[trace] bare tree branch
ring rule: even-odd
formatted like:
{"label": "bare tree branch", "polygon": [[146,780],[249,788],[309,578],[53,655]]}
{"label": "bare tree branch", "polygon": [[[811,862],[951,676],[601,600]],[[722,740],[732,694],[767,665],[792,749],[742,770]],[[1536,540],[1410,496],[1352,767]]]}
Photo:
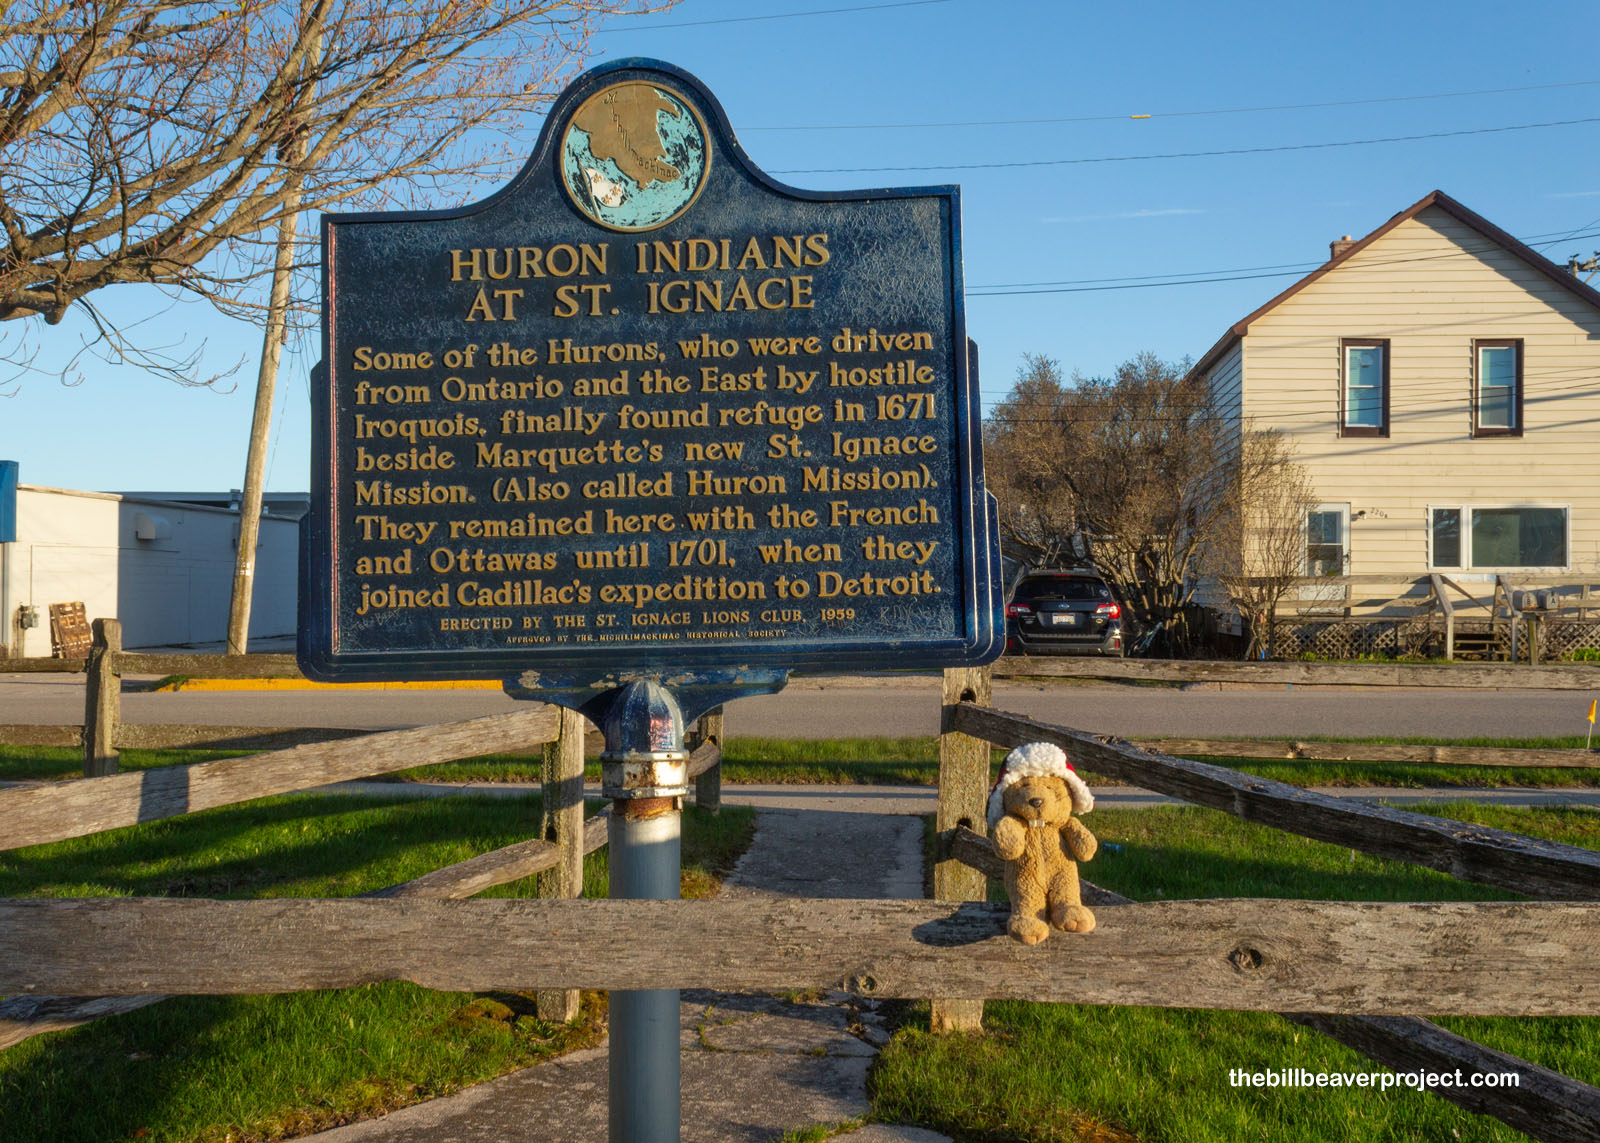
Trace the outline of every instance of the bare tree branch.
{"label": "bare tree branch", "polygon": [[1004,539],[1034,564],[1058,562],[1070,549],[1074,532],[1088,537],[1094,563],[1143,625],[1167,624],[1179,649],[1185,645],[1207,554],[1237,527],[1240,431],[1184,363],[1168,363],[1143,352],[1119,366],[1112,377],[1062,379],[1058,364],[1048,359],[1028,356],[1013,391],[994,409],[986,426],[986,468],[1000,504]]}
{"label": "bare tree branch", "polygon": [[[521,133],[580,64],[597,22],[611,15],[661,10],[668,0],[145,0],[12,0],[0,13],[0,321],[59,323],[69,309],[105,287],[143,282],[207,299],[229,314],[254,317],[263,303],[258,283],[274,264],[271,236],[299,186],[301,209],[452,205],[479,195],[483,181],[504,178],[515,157],[493,140]],[[136,346],[94,317],[105,347],[119,356]],[[319,28],[323,54],[308,65],[308,31]],[[309,234],[299,264],[315,263]]]}
{"label": "bare tree branch", "polygon": [[1293,460],[1295,445],[1276,430],[1246,432],[1242,441],[1237,469],[1233,476],[1236,488],[1217,541],[1207,549],[1203,569],[1216,580],[1228,601],[1247,620],[1250,636],[1247,657],[1273,654],[1273,618],[1282,599],[1304,573],[1307,547],[1306,518],[1318,501],[1306,467]]}

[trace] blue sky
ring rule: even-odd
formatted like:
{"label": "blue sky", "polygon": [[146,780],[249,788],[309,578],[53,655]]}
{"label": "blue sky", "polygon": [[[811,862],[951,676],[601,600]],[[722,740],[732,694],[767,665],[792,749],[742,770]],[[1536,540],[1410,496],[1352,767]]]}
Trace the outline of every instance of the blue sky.
{"label": "blue sky", "polygon": [[[1326,257],[1330,239],[1367,232],[1437,187],[1560,262],[1600,249],[1600,84],[1586,63],[1600,17],[1592,0],[1519,5],[1473,0],[1450,4],[1157,2],[1117,6],[1031,0],[687,0],[667,14],[611,22],[595,40],[591,63],[635,55],[667,60],[697,75],[721,101],[751,158],[790,184],[820,189],[955,183],[962,185],[969,333],[981,344],[986,407],[1005,393],[1025,352],[1050,354],[1069,372],[1103,373],[1143,349],[1169,359],[1200,356],[1229,325]],[[150,342],[199,347],[216,370],[244,360],[231,388],[191,389],[93,361],[84,384],[67,389],[48,376],[26,375],[0,403],[0,458],[19,459],[24,482],[103,490],[220,490],[241,485],[260,333],[193,303],[173,305],[151,288],[131,287],[101,301],[124,322],[142,320]],[[284,356],[268,489],[304,490],[309,466],[307,374],[317,351],[309,336]],[[77,346],[72,322],[28,332],[46,362]],[[1410,136],[1410,141],[1325,146]]]}

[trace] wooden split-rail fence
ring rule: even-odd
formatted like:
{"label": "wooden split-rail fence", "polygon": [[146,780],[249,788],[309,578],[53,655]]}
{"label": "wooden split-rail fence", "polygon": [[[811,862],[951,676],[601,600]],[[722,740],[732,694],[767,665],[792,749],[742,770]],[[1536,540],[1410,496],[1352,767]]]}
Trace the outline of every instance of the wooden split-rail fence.
{"label": "wooden split-rail fence", "polygon": [[[543,835],[358,899],[0,899],[0,1013],[16,1028],[61,1027],[171,995],[287,992],[399,979],[447,990],[539,989],[542,1012],[571,1015],[577,989],[839,989],[869,997],[931,997],[938,1030],[978,1027],[985,999],[1278,1011],[1400,1071],[1513,1072],[1517,1087],[1434,1087],[1435,1094],[1548,1141],[1600,1140],[1600,1089],[1455,1036],[1417,1014],[1600,1016],[1600,852],[1364,802],[1346,800],[991,709],[990,670],[944,672],[935,900],[855,901],[796,899],[661,901],[579,900],[582,854],[604,843],[603,817],[582,822],[582,718],[552,707],[340,741],[299,744],[267,754],[0,789],[0,848],[11,850],[305,788],[473,755],[545,747]],[[1057,742],[1078,768],[1265,825],[1517,893],[1529,900],[1488,903],[1398,903],[1227,899],[1141,903],[1089,886],[1099,923],[1095,933],[1023,947],[1005,935],[1006,906],[987,903],[988,879],[1002,868],[983,831],[991,745]],[[120,673],[260,674],[243,656],[175,670],[172,657],[123,654],[106,622],[85,668],[96,705]],[[718,800],[721,717],[699,724],[691,766],[702,805]],[[86,754],[137,738],[104,712],[81,731]],[[470,900],[472,893],[541,871],[540,899]]]}

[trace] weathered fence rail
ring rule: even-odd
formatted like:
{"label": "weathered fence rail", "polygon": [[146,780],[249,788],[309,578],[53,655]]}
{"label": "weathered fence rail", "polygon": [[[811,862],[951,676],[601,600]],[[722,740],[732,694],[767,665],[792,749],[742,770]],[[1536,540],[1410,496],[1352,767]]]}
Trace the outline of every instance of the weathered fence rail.
{"label": "weathered fence rail", "polygon": [[[562,860],[562,847],[554,842],[536,839],[519,842],[425,874],[418,878],[361,895],[376,898],[463,899],[487,889],[555,868]],[[47,1032],[62,1030],[147,1006],[168,998],[164,993],[134,995],[70,996],[29,995],[0,1001],[0,1050]],[[589,819],[583,829],[582,852],[588,854],[606,844],[609,807]]]}
{"label": "weathered fence rail", "polygon": [[[577,713],[546,706],[446,725],[377,733],[336,728],[217,727],[118,723],[115,705],[99,726],[115,727],[120,745],[298,745],[253,756],[0,789],[0,850],[19,848],[342,781],[495,751],[545,748],[544,817],[540,838],[523,841],[367,895],[374,898],[459,899],[526,876],[543,875],[539,892],[548,897],[577,897],[582,891],[582,857],[605,843],[608,809],[584,822],[582,779],[586,723]],[[0,1049],[47,1031],[71,1027],[154,1003],[172,991],[144,993],[119,995],[22,995],[0,1001]],[[688,769],[702,802],[718,802],[722,736],[720,710],[697,723]],[[564,1021],[576,1015],[577,992],[542,989],[537,992],[541,1016]],[[115,655],[116,628],[97,622],[97,655]],[[46,729],[73,732],[74,745],[85,742],[83,727]],[[107,686],[90,703],[104,707]],[[283,672],[287,664],[277,660],[267,669]],[[192,657],[203,665],[219,657]]]}
{"label": "weathered fence rail", "polygon": [[376,733],[340,742],[311,744],[268,754],[161,767],[68,782],[0,790],[0,848],[8,849],[45,843],[330,783],[377,776],[396,770],[501,750],[520,749],[554,739],[559,717],[553,708],[541,707],[528,711],[414,729]]}
{"label": "weathered fence rail", "polygon": [[[174,723],[123,723],[118,725],[111,742],[115,749],[272,749],[293,745],[361,736],[373,731],[346,727],[288,727],[253,725],[209,725]],[[65,747],[78,748],[84,745],[84,727],[76,724],[0,724],[0,745]]]}
{"label": "weathered fence rail", "polygon": [[1459,1086],[1430,1088],[1432,1094],[1475,1113],[1489,1115],[1534,1138],[1553,1143],[1593,1143],[1600,1140],[1600,1089],[1552,1070],[1481,1045],[1421,1018],[1400,1016],[1285,1013],[1288,1019],[1327,1035],[1398,1072],[1418,1072],[1478,1074],[1509,1073],[1516,1076],[1516,1086],[1486,1087]]}
{"label": "weathered fence rail", "polygon": [[29,673],[49,673],[53,674],[70,673],[84,673],[87,667],[88,660],[84,658],[63,659],[36,657],[0,658],[0,674]]}
{"label": "weathered fence rail", "polygon": [[434,989],[469,991],[539,987],[774,991],[817,986],[873,997],[1007,997],[1075,1003],[1372,1013],[1441,1012],[1482,1015],[1600,1014],[1600,905],[1570,903],[1404,904],[1242,899],[1135,904],[1111,910],[1090,938],[1023,947],[1005,933],[1006,906],[911,900],[744,899],[667,901],[274,899],[237,901],[178,899],[0,900],[0,992],[213,994],[283,992],[404,979]]}
{"label": "weathered fence rail", "polygon": [[[85,776],[102,776],[119,772],[118,752],[123,749],[232,749],[277,750],[285,747],[369,735],[369,730],[340,727],[298,727],[125,722],[122,717],[120,678],[130,674],[235,679],[305,679],[291,654],[218,655],[133,653],[120,650],[120,624],[115,620],[94,620],[92,653],[87,660],[37,659],[0,659],[0,674],[15,671],[87,674],[84,721],[80,724],[0,724],[0,745],[83,748]],[[597,730],[587,736],[591,745],[598,739]]]}

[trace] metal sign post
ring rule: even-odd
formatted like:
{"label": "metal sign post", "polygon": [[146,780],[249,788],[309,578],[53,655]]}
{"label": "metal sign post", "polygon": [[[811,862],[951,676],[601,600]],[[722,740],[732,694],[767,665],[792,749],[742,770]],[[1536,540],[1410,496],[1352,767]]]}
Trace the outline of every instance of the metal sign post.
{"label": "metal sign post", "polygon": [[[683,719],[676,699],[655,680],[640,680],[617,691],[604,720],[603,794],[614,801],[608,830],[611,899],[671,900],[679,897],[681,862],[680,848],[682,799],[687,792],[687,753],[683,747]],[[676,989],[613,991],[610,1002],[609,1139],[634,1143],[677,1143],[680,1137],[680,1093],[679,994]]]}

